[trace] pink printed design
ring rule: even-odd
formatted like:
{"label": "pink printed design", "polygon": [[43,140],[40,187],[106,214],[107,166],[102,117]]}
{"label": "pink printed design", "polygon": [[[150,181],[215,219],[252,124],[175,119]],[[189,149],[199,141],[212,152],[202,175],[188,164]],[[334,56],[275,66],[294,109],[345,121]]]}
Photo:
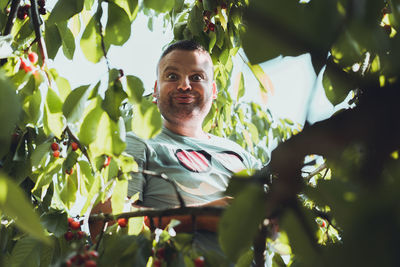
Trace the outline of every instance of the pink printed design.
{"label": "pink printed design", "polygon": [[246,169],[245,165],[244,165],[242,157],[236,153],[231,151],[224,151],[224,152],[213,154],[217,161],[223,165],[226,169],[235,173],[243,170]]}
{"label": "pink printed design", "polygon": [[205,172],[209,170],[211,157],[207,152],[200,150],[202,151],[186,150],[179,149],[174,153],[177,158],[180,164],[187,169],[193,172]]}

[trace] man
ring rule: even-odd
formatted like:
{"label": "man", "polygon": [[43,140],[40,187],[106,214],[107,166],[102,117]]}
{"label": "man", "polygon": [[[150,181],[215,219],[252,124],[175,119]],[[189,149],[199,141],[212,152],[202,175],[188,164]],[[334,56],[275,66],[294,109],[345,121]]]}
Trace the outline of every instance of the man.
{"label": "man", "polygon": [[[226,206],[230,198],[223,195],[232,173],[245,169],[256,169],[260,168],[259,162],[252,156],[236,143],[204,132],[202,128],[203,121],[209,112],[213,101],[217,96],[216,84],[213,79],[213,65],[211,57],[205,49],[195,42],[185,40],[170,45],[162,54],[157,67],[157,78],[153,94],[163,118],[163,128],[161,133],[152,140],[143,140],[132,134],[127,134],[127,153],[132,155],[139,166],[139,170],[149,170],[155,173],[164,173],[175,183],[186,205],[191,206]],[[133,176],[129,183],[128,196],[139,193],[139,200],[136,204],[140,206],[159,208],[170,208],[179,206],[179,202],[173,186],[167,181],[155,176],[141,174]],[[216,231],[218,219],[200,215],[197,219],[197,229]],[[192,226],[191,215],[173,217],[180,220],[182,224],[176,229],[189,232]],[[160,223],[165,226],[171,218],[163,218],[162,222],[156,222],[156,227]]]}

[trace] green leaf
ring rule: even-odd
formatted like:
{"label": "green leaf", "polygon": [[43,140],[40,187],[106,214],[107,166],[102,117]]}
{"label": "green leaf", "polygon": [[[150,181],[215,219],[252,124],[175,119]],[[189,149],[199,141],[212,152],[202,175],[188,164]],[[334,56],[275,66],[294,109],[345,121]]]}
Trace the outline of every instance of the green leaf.
{"label": "green leaf", "polygon": [[61,22],[57,23],[57,26],[61,37],[62,43],[62,47],[65,57],[71,60],[72,60],[75,50],[75,38],[71,31],[68,27],[66,20],[65,22]]}
{"label": "green leaf", "polygon": [[43,121],[45,134],[49,135],[52,133],[58,138],[60,139],[64,128],[64,118],[62,112],[62,103],[58,95],[49,87],[48,90],[45,105],[45,109]]}
{"label": "green leaf", "polygon": [[120,213],[123,211],[126,197],[127,196],[128,188],[128,180],[122,180],[116,179],[116,180],[113,192],[111,199],[113,213],[116,214]]}
{"label": "green leaf", "polygon": [[95,17],[92,17],[86,27],[82,35],[80,43],[81,48],[87,60],[88,60],[93,63],[96,63],[100,61],[104,54],[103,53],[101,42],[101,36],[99,31],[99,27]]}
{"label": "green leaf", "polygon": [[243,36],[243,48],[247,56],[252,64],[257,64],[276,57],[280,55],[289,56],[295,56],[309,52],[319,58],[326,58],[326,55],[336,38],[341,25],[341,17],[338,10],[336,0],[318,1],[310,1],[306,3],[299,3],[299,1],[287,0],[266,0],[264,1],[251,1],[249,7],[245,9],[243,20],[246,21],[246,32]]}
{"label": "green leaf", "polygon": [[57,85],[58,91],[63,102],[65,100],[71,91],[71,87],[68,80],[60,76],[57,76],[55,79]]}
{"label": "green leaf", "polygon": [[56,25],[52,25],[45,23],[45,30],[44,37],[47,51],[49,59],[54,59],[59,49],[62,44],[61,36],[59,31]]}
{"label": "green leaf", "polygon": [[70,93],[66,99],[63,106],[63,113],[66,118],[67,118],[68,122],[76,122],[80,120],[85,108],[87,98],[89,91],[88,92],[89,85],[85,85],[77,88]]}
{"label": "green leaf", "polygon": [[16,89],[14,86],[2,72],[0,72],[0,120],[1,124],[0,131],[0,158],[2,158],[7,152],[9,148],[11,137],[16,125],[19,118],[19,114],[21,113],[21,104],[16,94]]}
{"label": "green leaf", "polygon": [[[82,160],[78,162],[78,163],[80,167],[81,173],[83,176],[81,181],[84,180],[81,183],[81,195],[85,196],[90,190],[93,184],[95,179],[93,175],[91,167],[89,163],[85,161]],[[84,189],[85,191],[82,190]]]}
{"label": "green leaf", "polygon": [[189,14],[187,26],[194,36],[199,36],[203,31],[204,24],[203,19],[203,15],[201,10],[195,5],[192,9]]}
{"label": "green leaf", "polygon": [[60,198],[65,205],[70,209],[73,205],[76,200],[76,195],[78,188],[78,184],[77,173],[74,169],[74,172],[70,175],[65,175],[65,179],[66,181],[60,193]]}
{"label": "green leaf", "polygon": [[97,174],[94,178],[93,184],[92,182],[88,195],[86,197],[86,201],[83,206],[80,212],[80,216],[81,215],[85,214],[91,203],[94,197],[98,194],[100,189],[101,189],[101,175],[99,174]]}
{"label": "green leaf", "polygon": [[128,14],[130,21],[133,21],[136,17],[139,9],[138,0],[128,0],[130,1],[124,0],[112,0],[114,3],[125,10],[126,14]]}
{"label": "green leaf", "polygon": [[26,237],[19,240],[18,241],[14,247],[12,251],[11,258],[12,256],[12,267],[27,266],[39,266],[40,258],[40,250],[41,244],[35,239],[31,237]]}
{"label": "green leaf", "polygon": [[250,69],[257,80],[259,82],[260,88],[264,93],[270,92],[272,89],[272,83],[270,79],[266,73],[264,71],[258,64],[254,65],[250,64],[250,62],[247,63],[247,64]]}
{"label": "green leaf", "polygon": [[68,217],[66,212],[59,210],[51,210],[47,213],[44,213],[40,218],[42,225],[47,228],[46,229],[52,233],[57,237],[59,237],[63,236],[68,229],[67,217]]}
{"label": "green leaf", "polygon": [[223,250],[231,261],[236,262],[243,253],[249,250],[258,231],[259,225],[264,219],[266,207],[265,196],[262,186],[249,185],[239,193],[235,198],[235,199],[222,216],[219,225],[219,241]]}
{"label": "green leaf", "polygon": [[120,106],[122,102],[127,96],[127,94],[123,91],[121,81],[117,81],[114,83],[109,87],[105,93],[105,97],[103,103],[102,102],[102,107],[114,121],[118,121],[118,119],[120,116]]}
{"label": "green leaf", "polygon": [[25,97],[23,105],[24,115],[24,121],[26,124],[30,123],[35,124],[39,120],[41,113],[41,104],[42,98],[40,90],[36,90],[33,95],[32,95]]}
{"label": "green leaf", "polygon": [[351,79],[350,75],[344,71],[337,65],[329,60],[329,61],[325,69],[322,82],[324,87],[325,93],[330,102],[334,105],[339,104],[345,100],[351,90],[355,89],[355,83],[354,79]]}
{"label": "green leaf", "polygon": [[101,117],[104,112],[105,111],[101,108],[101,104],[102,100],[98,95],[93,101],[93,109],[85,116],[83,121],[81,125],[80,131],[78,135],[78,137],[81,143],[85,145],[88,145],[93,142],[96,138],[98,132],[99,122]]}
{"label": "green leaf", "polygon": [[32,192],[34,192],[39,189],[40,190],[45,186],[49,185],[52,181],[54,174],[55,174],[61,170],[63,159],[58,158],[56,159],[52,158],[52,159],[46,166],[43,172],[41,172],[37,180],[33,189],[32,188]]}
{"label": "green leaf", "polygon": [[60,22],[68,20],[70,18],[76,14],[81,12],[83,9],[84,4],[84,0],[58,0],[51,13],[47,21],[48,24],[51,24]]}
{"label": "green leaf", "polygon": [[98,127],[102,130],[97,132],[96,139],[90,145],[90,149],[95,156],[104,155],[102,154],[111,155],[118,155],[122,153],[125,149],[126,145],[124,141],[125,139],[124,123],[122,118],[117,122],[111,120],[107,113],[103,111],[98,122]]}
{"label": "green leaf", "polygon": [[126,85],[126,91],[130,102],[134,104],[137,104],[141,102],[141,99],[144,92],[145,91],[143,83],[140,78],[139,78],[135,76],[129,75],[125,77],[127,82]]}
{"label": "green leaf", "polygon": [[236,267],[247,267],[251,266],[254,257],[253,250],[251,249],[241,255],[241,256],[238,260],[235,266]]}
{"label": "green leaf", "polygon": [[234,85],[233,90],[233,95],[232,97],[238,102],[241,97],[243,97],[245,91],[244,84],[244,80],[243,73],[241,72],[236,76]]}
{"label": "green leaf", "polygon": [[158,12],[161,13],[168,12],[173,8],[175,4],[175,0],[165,0],[161,1],[157,0],[144,0],[143,2],[145,7],[153,9]]}
{"label": "green leaf", "polygon": [[284,231],[288,234],[290,245],[294,254],[306,265],[303,266],[318,266],[321,264],[316,264],[320,259],[319,252],[316,248],[317,244],[311,244],[314,237],[309,235],[307,231],[306,232],[302,223],[303,222],[307,223],[307,227],[316,232],[316,228],[317,226],[315,222],[308,214],[312,211],[309,210],[301,209],[300,211],[302,214],[303,218],[299,218],[297,213],[294,213],[293,210],[287,210],[282,219],[280,225]]}
{"label": "green leaf", "polygon": [[151,138],[158,134],[161,130],[162,122],[161,115],[156,105],[144,99],[140,104],[134,106],[135,111],[132,120],[132,131],[139,136],[146,139]]}
{"label": "green leaf", "polygon": [[122,8],[115,4],[109,1],[108,6],[108,18],[105,30],[104,40],[107,44],[111,45],[111,44],[120,46],[124,44],[129,38],[131,33],[131,24],[130,19],[126,12]]}
{"label": "green leaf", "polygon": [[44,242],[48,242],[48,240],[44,233],[43,229],[40,223],[39,218],[36,213],[35,213],[31,204],[26,198],[25,194],[22,191],[16,184],[3,174],[0,173],[0,211],[4,212],[8,216],[15,220],[17,227],[31,235],[31,236]]}

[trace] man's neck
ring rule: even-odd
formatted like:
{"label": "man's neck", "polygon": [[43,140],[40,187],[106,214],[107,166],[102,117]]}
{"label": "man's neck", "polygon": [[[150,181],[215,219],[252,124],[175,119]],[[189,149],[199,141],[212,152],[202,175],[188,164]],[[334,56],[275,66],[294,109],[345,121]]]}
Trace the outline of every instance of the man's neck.
{"label": "man's neck", "polygon": [[167,121],[164,121],[164,126],[169,130],[179,135],[195,138],[202,139],[209,139],[209,135],[203,131],[201,125],[181,125],[173,124]]}

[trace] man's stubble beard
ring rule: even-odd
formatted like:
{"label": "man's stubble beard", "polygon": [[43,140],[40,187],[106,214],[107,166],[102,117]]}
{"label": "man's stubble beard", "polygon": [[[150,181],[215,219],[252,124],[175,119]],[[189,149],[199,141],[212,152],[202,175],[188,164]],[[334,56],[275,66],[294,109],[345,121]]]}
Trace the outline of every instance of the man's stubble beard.
{"label": "man's stubble beard", "polygon": [[159,101],[159,109],[165,120],[169,121],[169,122],[173,123],[182,122],[180,120],[193,118],[202,115],[201,111],[207,103],[204,103],[203,97],[199,95],[191,93],[195,98],[194,102],[188,103],[175,103],[173,99],[175,93],[171,93],[168,97],[167,101]]}

